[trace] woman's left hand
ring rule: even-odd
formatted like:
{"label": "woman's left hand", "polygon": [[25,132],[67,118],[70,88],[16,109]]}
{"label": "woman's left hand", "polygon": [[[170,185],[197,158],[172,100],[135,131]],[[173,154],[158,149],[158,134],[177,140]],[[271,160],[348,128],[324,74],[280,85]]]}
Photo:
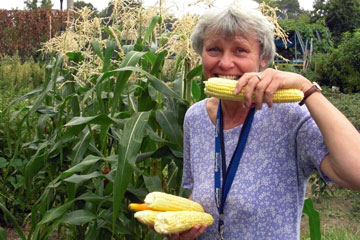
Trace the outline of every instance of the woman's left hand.
{"label": "woman's left hand", "polygon": [[206,225],[202,225],[204,226],[195,226],[192,228],[186,231],[180,233],[172,234],[171,234],[167,236],[168,240],[193,240],[200,236],[205,230],[206,229]]}
{"label": "woman's left hand", "polygon": [[[273,103],[273,96],[276,90],[281,89],[298,89],[304,92],[309,89],[313,85],[310,81],[301,75],[295,73],[276,70],[271,68],[268,68],[262,72],[249,72],[242,75],[238,82],[234,93],[238,95],[244,86],[246,86],[244,97],[244,103],[246,107],[250,107],[253,102],[256,104],[258,109],[261,109],[263,102],[267,103],[270,108]],[[252,97],[254,94],[254,98]]]}

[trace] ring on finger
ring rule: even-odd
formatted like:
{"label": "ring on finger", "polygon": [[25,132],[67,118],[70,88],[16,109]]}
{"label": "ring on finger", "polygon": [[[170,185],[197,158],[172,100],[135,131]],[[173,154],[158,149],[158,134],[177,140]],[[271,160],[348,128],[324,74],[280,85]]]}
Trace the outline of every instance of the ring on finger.
{"label": "ring on finger", "polygon": [[260,82],[262,80],[262,76],[261,78],[260,74],[256,74],[256,76]]}

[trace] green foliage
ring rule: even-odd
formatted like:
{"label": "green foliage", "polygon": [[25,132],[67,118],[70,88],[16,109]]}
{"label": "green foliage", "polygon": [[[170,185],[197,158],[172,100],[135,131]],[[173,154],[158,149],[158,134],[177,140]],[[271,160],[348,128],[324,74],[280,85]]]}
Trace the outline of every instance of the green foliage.
{"label": "green foliage", "polygon": [[25,9],[29,10],[33,10],[41,8],[48,9],[52,9],[53,5],[51,1],[52,0],[41,0],[40,6],[38,6],[38,0],[25,0]]}
{"label": "green foliage", "polygon": [[52,9],[53,5],[51,1],[52,0],[41,0],[41,3],[40,8],[48,9]]}
{"label": "green foliage", "polygon": [[74,2],[74,9],[81,9],[85,7],[89,8],[91,11],[97,13],[97,9],[90,3],[87,3],[83,1],[79,0],[78,0]]}
{"label": "green foliage", "polygon": [[25,5],[25,9],[32,10],[39,8],[37,6],[37,4],[38,0],[26,0],[24,1]]}
{"label": "green foliage", "polygon": [[[111,60],[119,57],[115,51],[116,44],[112,39],[108,40],[104,49],[97,42],[89,43],[93,50],[93,55],[101,56],[102,72],[91,76],[89,82],[84,86],[73,80],[78,69],[74,67],[86,60],[81,52],[71,52],[53,59],[47,65],[42,87],[13,100],[1,116],[7,121],[0,129],[5,134],[0,134],[0,151],[5,154],[0,160],[0,203],[12,213],[22,213],[14,215],[20,224],[29,218],[32,227],[27,237],[33,239],[46,239],[57,229],[71,239],[163,239],[146,226],[139,224],[127,207],[130,202],[141,202],[147,193],[155,189],[181,195],[187,194],[180,187],[182,172],[182,122],[186,110],[190,103],[182,98],[184,88],[200,100],[202,95],[197,80],[201,74],[201,67],[181,74],[169,85],[161,81],[162,69],[166,54],[164,52],[156,53],[148,46],[151,42],[150,34],[161,19],[155,16],[143,38],[136,41],[136,46],[125,46],[129,49],[120,63]],[[13,105],[30,100],[32,104],[26,104],[17,111],[13,111]],[[13,224],[8,219],[4,218],[3,224]]]}
{"label": "green foliage", "polygon": [[358,50],[360,46],[360,29],[358,29],[353,33],[344,33],[341,44],[339,44],[338,48],[334,49],[330,52],[325,54],[316,54],[313,59],[311,69],[314,73],[313,80],[317,81],[324,85],[331,87],[332,86],[336,86],[340,88],[340,90],[346,93],[356,92],[360,91],[360,53]]}
{"label": "green foliage", "polygon": [[324,24],[320,22],[314,23],[308,23],[309,19],[304,16],[303,18],[299,19],[280,20],[279,23],[287,32],[294,31],[296,30],[300,32],[303,38],[310,40],[312,39],[314,40],[313,44],[314,52],[327,52],[332,50],[332,42],[329,36],[329,30]]}
{"label": "green foliage", "polygon": [[330,0],[328,1],[317,1],[314,5],[314,9],[312,13],[313,21],[317,21],[321,19],[325,22],[326,26],[330,29],[334,40],[336,44],[341,43],[341,37],[344,32],[353,32],[356,28],[360,28],[360,2],[357,0]]}
{"label": "green foliage", "polygon": [[45,74],[45,70],[43,66],[39,63],[34,61],[33,58],[30,58],[25,61],[21,61],[20,56],[16,55],[12,57],[6,56],[0,57],[0,87],[1,91],[10,91],[13,89],[17,91],[21,91],[21,89],[31,89],[35,88],[39,86],[44,82]]}

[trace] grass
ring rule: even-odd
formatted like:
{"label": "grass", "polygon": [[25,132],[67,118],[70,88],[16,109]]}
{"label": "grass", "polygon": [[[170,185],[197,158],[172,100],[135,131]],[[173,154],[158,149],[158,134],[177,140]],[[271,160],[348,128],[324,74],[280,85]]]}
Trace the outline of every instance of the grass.
{"label": "grass", "polygon": [[[314,200],[314,208],[319,211],[321,222],[321,227],[322,239],[331,240],[360,240],[360,191],[354,191],[342,188],[335,185],[331,185],[328,187],[332,189],[332,194],[323,196],[318,194],[318,197],[314,197],[311,192],[311,184],[308,185],[307,197],[312,197]],[[301,227],[301,240],[305,240],[310,239],[310,236],[307,216],[303,216]]]}

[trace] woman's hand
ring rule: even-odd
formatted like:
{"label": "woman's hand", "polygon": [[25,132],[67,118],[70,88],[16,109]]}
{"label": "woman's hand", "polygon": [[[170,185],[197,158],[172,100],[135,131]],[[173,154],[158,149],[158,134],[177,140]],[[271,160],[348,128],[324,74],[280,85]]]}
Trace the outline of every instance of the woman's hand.
{"label": "woman's hand", "polygon": [[[240,93],[241,89],[246,85],[246,89],[244,95],[244,103],[245,107],[250,107],[253,102],[256,104],[258,109],[261,109],[263,102],[267,103],[270,108],[273,103],[273,96],[276,90],[281,89],[298,89],[304,92],[310,88],[312,84],[309,80],[302,76],[298,74],[290,72],[281,71],[269,68],[262,72],[251,72],[243,74],[240,79],[239,79],[234,93],[236,94]],[[254,93],[255,97],[253,99],[252,97]]]}
{"label": "woman's hand", "polygon": [[206,229],[206,225],[201,226],[197,226],[197,225],[192,228],[186,231],[179,233],[175,234],[171,234],[166,237],[170,240],[191,240],[195,239],[201,235],[205,230]]}

